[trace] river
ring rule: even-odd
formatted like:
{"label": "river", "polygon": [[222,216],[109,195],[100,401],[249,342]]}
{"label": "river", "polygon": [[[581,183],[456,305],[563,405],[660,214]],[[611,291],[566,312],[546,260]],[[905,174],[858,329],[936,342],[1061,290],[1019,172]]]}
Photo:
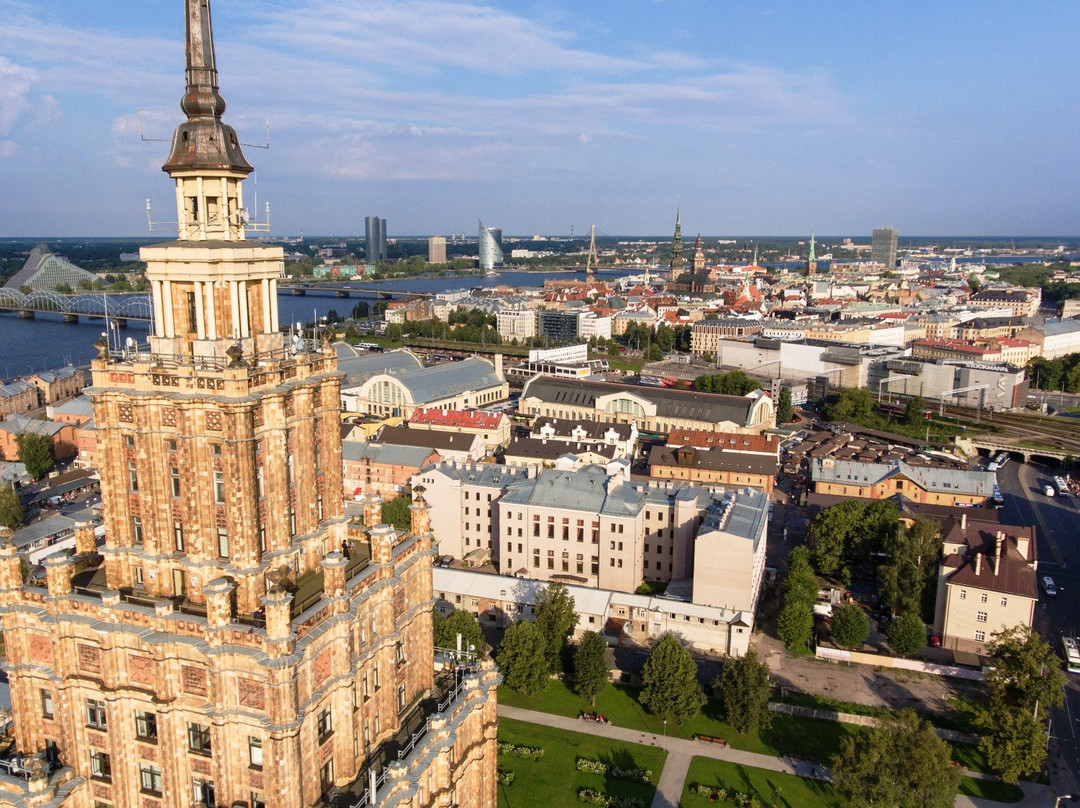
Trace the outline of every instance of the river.
{"label": "river", "polygon": [[[81,318],[79,323],[63,323],[59,315],[38,313],[34,319],[23,319],[14,313],[1,313],[0,318],[0,343],[5,347],[0,353],[0,379],[9,380],[16,376],[57,368],[68,364],[85,365],[97,354],[92,345],[104,332],[104,321]],[[347,284],[354,287],[368,289],[391,288],[396,291],[436,293],[460,289],[506,285],[518,287],[540,287],[547,278],[570,280],[584,278],[584,271],[536,272],[510,271],[493,276],[435,277]],[[320,295],[294,296],[286,292],[279,295],[279,314],[282,325],[299,322],[309,323],[333,310],[346,318],[360,299]],[[148,335],[148,322],[131,321],[120,333],[122,338],[131,337],[142,343]],[[628,274],[628,270],[599,272],[598,276],[610,279]]]}

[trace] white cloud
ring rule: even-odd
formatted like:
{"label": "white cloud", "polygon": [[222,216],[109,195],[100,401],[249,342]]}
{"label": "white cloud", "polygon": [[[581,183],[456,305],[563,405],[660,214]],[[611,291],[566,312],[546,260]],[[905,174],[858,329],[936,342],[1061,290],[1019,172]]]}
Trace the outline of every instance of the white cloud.
{"label": "white cloud", "polygon": [[28,96],[34,80],[34,73],[29,68],[15,64],[0,55],[0,134],[7,135],[11,133],[17,121],[25,116],[32,108]]}

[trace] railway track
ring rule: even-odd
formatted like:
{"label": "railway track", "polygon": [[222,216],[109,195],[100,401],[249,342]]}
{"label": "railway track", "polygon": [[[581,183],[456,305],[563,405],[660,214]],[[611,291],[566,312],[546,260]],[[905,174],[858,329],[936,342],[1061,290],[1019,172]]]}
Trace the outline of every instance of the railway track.
{"label": "railway track", "polygon": [[945,414],[970,421],[979,420],[1002,430],[1000,436],[1004,441],[1013,440],[1047,445],[1080,454],[1080,423],[1075,420],[1035,414],[1003,412],[987,412],[977,413],[974,409],[947,405],[944,409]]}

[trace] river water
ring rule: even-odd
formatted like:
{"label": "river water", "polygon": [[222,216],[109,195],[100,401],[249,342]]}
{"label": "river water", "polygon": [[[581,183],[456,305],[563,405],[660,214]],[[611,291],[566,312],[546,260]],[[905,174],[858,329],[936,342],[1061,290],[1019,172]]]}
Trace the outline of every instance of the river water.
{"label": "river water", "polygon": [[[60,367],[68,364],[85,365],[97,354],[92,344],[103,334],[104,321],[81,318],[79,324],[63,323],[59,315],[37,313],[34,319],[21,319],[16,313],[1,313],[0,321],[0,379],[9,380],[16,376]],[[432,293],[492,286],[540,287],[547,278],[571,280],[585,277],[582,272],[507,272],[492,276],[474,276],[443,278],[425,278],[346,284],[357,288]],[[286,292],[279,295],[279,314],[282,325],[299,322],[311,323],[332,309],[346,318],[361,298],[339,298],[333,295],[313,294],[294,296]],[[127,327],[119,332],[122,339],[130,337],[144,343],[150,326],[146,322],[130,321]],[[627,271],[602,271],[597,275],[609,279],[626,275]],[[374,301],[364,297],[370,305]]]}

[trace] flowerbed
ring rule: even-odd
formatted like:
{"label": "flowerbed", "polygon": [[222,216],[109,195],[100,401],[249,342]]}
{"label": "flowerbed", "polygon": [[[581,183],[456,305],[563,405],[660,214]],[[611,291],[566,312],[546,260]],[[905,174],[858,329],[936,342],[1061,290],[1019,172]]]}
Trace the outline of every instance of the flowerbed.
{"label": "flowerbed", "polygon": [[577,758],[576,767],[578,771],[605,776],[609,774],[618,779],[628,780],[648,783],[652,783],[652,774],[651,770],[635,768],[624,769],[610,766],[602,762],[585,758]]}
{"label": "flowerbed", "polygon": [[544,756],[544,748],[518,745],[512,743],[499,741],[497,744],[497,750],[498,754],[505,754],[524,759],[538,760]]}
{"label": "flowerbed", "polygon": [[514,771],[500,768],[497,770],[496,779],[499,784],[510,786],[516,778],[516,774]]}
{"label": "flowerbed", "polygon": [[583,788],[578,791],[578,796],[579,800],[588,804],[603,806],[607,808],[645,808],[644,803],[639,799],[635,797],[621,797],[607,794],[593,789]]}
{"label": "flowerbed", "polygon": [[[758,797],[723,787],[715,787],[699,783],[691,785],[692,792],[711,801],[718,801],[723,802],[728,801],[744,808],[766,808],[766,804]],[[775,808],[775,806],[769,806],[769,808]]]}

